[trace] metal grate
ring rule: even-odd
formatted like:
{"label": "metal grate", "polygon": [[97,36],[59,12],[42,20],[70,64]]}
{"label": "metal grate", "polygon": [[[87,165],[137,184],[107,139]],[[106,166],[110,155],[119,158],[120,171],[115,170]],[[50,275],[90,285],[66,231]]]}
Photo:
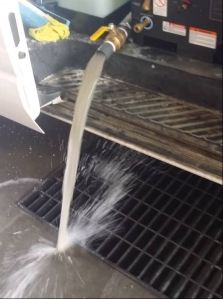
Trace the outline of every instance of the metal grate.
{"label": "metal grate", "polygon": [[[222,278],[222,187],[207,180],[127,149],[119,145],[107,141],[105,145],[97,142],[97,146],[91,144],[91,152],[87,154],[90,160],[96,156],[101,159],[111,159],[123,153],[132,164],[131,170],[135,177],[135,185],[119,206],[115,207],[114,212],[117,216],[121,229],[116,232],[108,232],[107,237],[91,244],[89,250],[110,264],[129,275],[145,286],[153,289],[170,298],[222,298],[223,293]],[[33,192],[19,202],[22,207],[43,220],[57,227],[59,223],[61,204],[61,191],[63,172],[63,166],[44,181],[41,188]],[[89,175],[87,182],[80,174],[75,193],[75,205],[73,209],[77,208],[78,204],[93,200],[95,192],[100,188],[101,184],[94,176]]]}
{"label": "metal grate", "polygon": [[[220,153],[222,144],[222,127],[221,114],[217,112],[213,112],[202,107],[184,102],[150,90],[146,90],[137,86],[129,84],[119,80],[115,80],[107,76],[100,79],[96,89],[93,104],[103,106],[132,118],[136,118],[136,121],[145,126],[149,121],[164,128],[168,129],[168,134],[172,134],[175,138],[177,133],[180,134],[181,138],[186,138],[190,137],[196,139],[196,142],[204,142],[213,148],[213,151]],[[64,70],[47,78],[42,81],[42,85],[49,86],[53,86],[61,89],[64,93],[65,100],[72,101],[75,99],[80,85],[82,81],[83,71],[70,68],[65,68]]]}
{"label": "metal grate", "polygon": [[[171,97],[118,80],[104,75],[99,81],[95,92],[95,96],[90,109],[86,127],[86,130],[110,140],[121,144],[153,157],[201,176],[218,183],[222,183],[222,114],[216,111],[211,110]],[[46,78],[41,83],[41,87],[46,89],[54,87],[62,91],[63,102],[55,105],[49,105],[43,108],[42,112],[66,122],[72,122],[74,104],[82,79],[83,71],[71,68],[66,68],[61,71]]]}

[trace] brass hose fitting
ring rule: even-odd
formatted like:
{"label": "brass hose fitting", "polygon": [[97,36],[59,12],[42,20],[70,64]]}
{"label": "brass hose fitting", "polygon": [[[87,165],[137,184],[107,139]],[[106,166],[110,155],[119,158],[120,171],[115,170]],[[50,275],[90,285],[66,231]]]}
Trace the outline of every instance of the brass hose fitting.
{"label": "brass hose fitting", "polygon": [[152,0],[144,0],[143,3],[142,7],[143,11],[148,12],[152,10]]}
{"label": "brass hose fitting", "polygon": [[114,46],[114,50],[116,51],[121,49],[125,43],[128,37],[128,29],[123,26],[116,26],[112,24],[110,26],[110,30],[106,38],[105,37],[105,41],[110,43]]}
{"label": "brass hose fitting", "polygon": [[133,28],[133,30],[137,33],[139,33],[143,31],[143,29],[149,25],[151,21],[149,19],[145,18],[142,22],[138,23],[135,24]]}
{"label": "brass hose fitting", "polygon": [[107,59],[115,52],[123,47],[126,42],[131,29],[131,28],[128,22],[124,23],[119,24],[121,25],[115,26],[114,24],[110,24],[109,27],[109,32],[103,44],[99,47],[97,51],[101,52],[106,58]]}

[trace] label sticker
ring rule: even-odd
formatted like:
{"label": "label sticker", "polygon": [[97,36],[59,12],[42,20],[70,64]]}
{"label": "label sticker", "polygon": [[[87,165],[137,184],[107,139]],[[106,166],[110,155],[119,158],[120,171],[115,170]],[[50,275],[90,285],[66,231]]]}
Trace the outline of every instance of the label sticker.
{"label": "label sticker", "polygon": [[154,0],[153,3],[153,14],[156,15],[160,16],[167,17],[168,7],[168,0]]}
{"label": "label sticker", "polygon": [[216,49],[217,45],[217,33],[215,32],[204,30],[199,28],[191,27],[190,26],[189,35],[189,43],[205,47],[213,49]]}
{"label": "label sticker", "polygon": [[163,31],[166,32],[179,35],[184,36],[186,36],[187,32],[187,30],[186,26],[170,22],[164,21],[163,22]]}

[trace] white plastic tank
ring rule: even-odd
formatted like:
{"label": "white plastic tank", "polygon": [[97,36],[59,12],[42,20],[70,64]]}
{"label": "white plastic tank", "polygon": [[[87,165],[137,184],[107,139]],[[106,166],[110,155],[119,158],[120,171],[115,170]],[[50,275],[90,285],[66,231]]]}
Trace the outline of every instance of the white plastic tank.
{"label": "white plastic tank", "polygon": [[102,18],[103,18],[110,14],[127,2],[130,0],[58,0],[58,6],[68,9],[81,12],[87,14]]}

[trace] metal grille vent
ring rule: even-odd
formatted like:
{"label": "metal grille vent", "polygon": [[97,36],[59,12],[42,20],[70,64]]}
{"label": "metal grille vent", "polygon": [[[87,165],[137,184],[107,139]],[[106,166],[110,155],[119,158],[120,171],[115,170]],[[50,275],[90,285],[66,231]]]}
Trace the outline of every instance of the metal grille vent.
{"label": "metal grille vent", "polygon": [[[91,152],[87,152],[89,159],[93,159],[97,154],[99,158],[109,159],[125,152],[126,157],[133,157],[132,171],[135,176],[135,182],[134,187],[124,199],[122,203],[113,210],[116,215],[121,228],[118,232],[108,232],[105,239],[92,243],[89,249],[96,255],[132,277],[145,286],[153,289],[170,298],[222,298],[223,293],[222,278],[222,187],[216,184],[158,161],[126,149],[118,145],[108,142],[102,146],[91,145]],[[61,207],[61,191],[63,172],[63,166],[45,180],[39,190],[33,192],[20,201],[20,205],[28,211],[54,226],[58,227]],[[84,177],[80,175],[75,194],[75,205],[73,209],[77,208],[78,204],[93,200],[95,192],[100,188],[101,182],[89,174],[87,184]]]}
{"label": "metal grille vent", "polygon": [[210,19],[217,21],[222,22],[222,15],[223,11],[222,6],[222,0],[211,0],[210,15]]}
{"label": "metal grille vent", "polygon": [[[176,138],[180,138],[186,141],[189,139],[198,146],[205,146],[213,150],[214,153],[221,153],[222,143],[222,127],[221,114],[217,112],[212,112],[202,107],[184,102],[171,97],[132,85],[119,80],[115,80],[109,77],[105,76],[99,80],[92,105],[92,108],[107,111],[114,111],[114,115],[136,123],[143,127],[148,128],[148,123],[153,124],[154,129]],[[83,71],[70,68],[66,68],[57,74],[55,74],[43,80],[41,84],[47,86],[53,86],[61,89],[64,93],[64,99],[73,102],[76,97],[79,87],[82,81]]]}

